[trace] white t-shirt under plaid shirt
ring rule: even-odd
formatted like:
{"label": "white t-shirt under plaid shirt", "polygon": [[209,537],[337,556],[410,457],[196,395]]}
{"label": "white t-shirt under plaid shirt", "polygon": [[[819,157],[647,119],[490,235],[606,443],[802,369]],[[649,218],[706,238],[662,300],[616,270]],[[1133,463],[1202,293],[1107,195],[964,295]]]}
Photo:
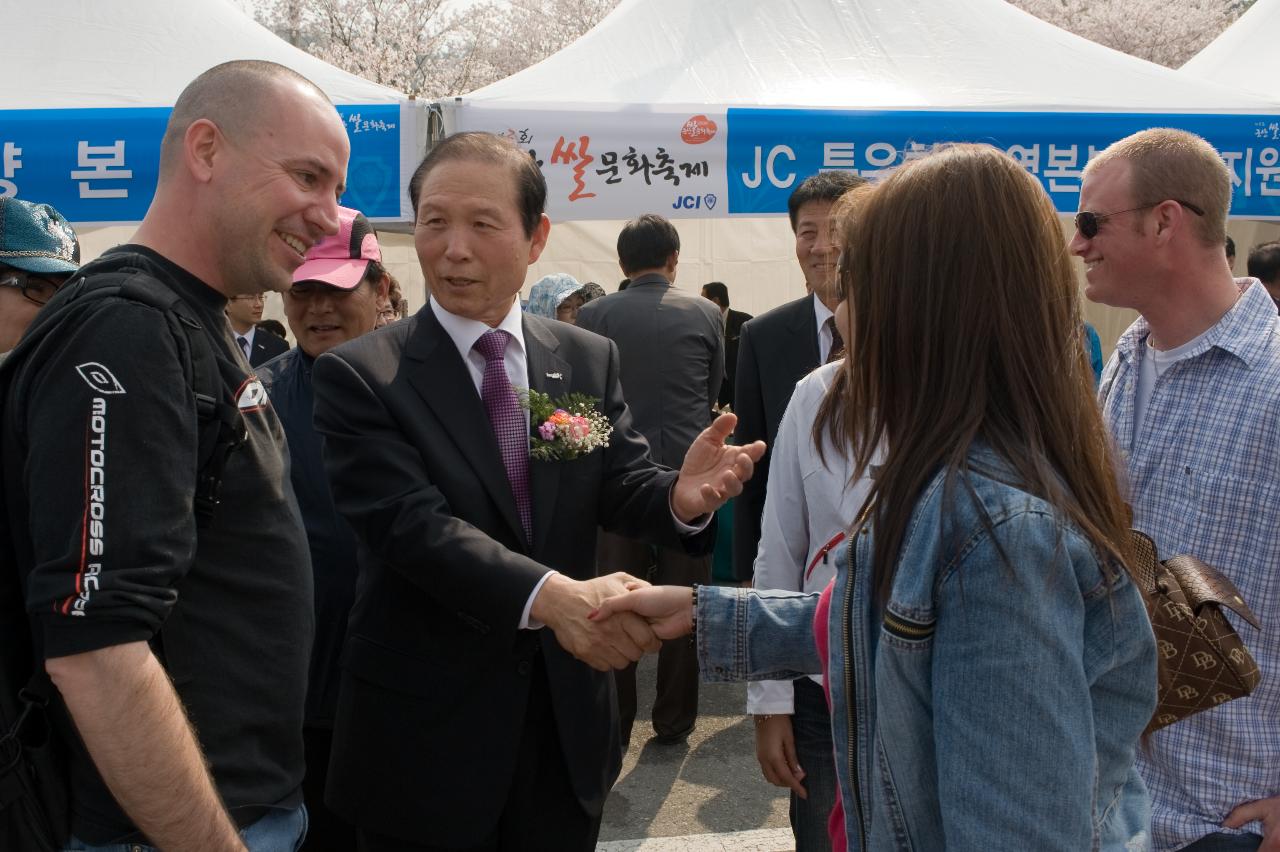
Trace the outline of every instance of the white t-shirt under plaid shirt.
{"label": "white t-shirt under plaid shirt", "polygon": [[[1127,469],[1135,527],[1153,537],[1162,559],[1187,552],[1228,574],[1262,622],[1261,631],[1226,613],[1261,668],[1262,682],[1252,695],[1190,717],[1156,733],[1144,755],[1140,749],[1139,768],[1152,796],[1153,838],[1156,850],[1174,850],[1223,829],[1220,823],[1234,807],[1244,802],[1280,795],[1280,322],[1274,302],[1256,279],[1238,279],[1242,297],[1184,358],[1169,366],[1156,378],[1140,430],[1134,431],[1135,400],[1149,326],[1141,317],[1122,335],[1101,380],[1099,395],[1106,420]],[[1261,835],[1261,824],[1254,822],[1244,829]]]}

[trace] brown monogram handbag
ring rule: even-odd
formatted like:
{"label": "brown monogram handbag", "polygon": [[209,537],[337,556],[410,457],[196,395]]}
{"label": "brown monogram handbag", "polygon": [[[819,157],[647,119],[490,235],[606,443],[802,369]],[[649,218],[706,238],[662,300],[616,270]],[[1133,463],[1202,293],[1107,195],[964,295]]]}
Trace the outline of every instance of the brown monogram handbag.
{"label": "brown monogram handbag", "polygon": [[1258,630],[1261,626],[1233,583],[1218,570],[1187,554],[1159,562],[1153,540],[1135,529],[1130,532],[1136,578],[1153,627],[1158,653],[1158,701],[1156,710],[1145,731],[1144,736],[1194,714],[1251,693],[1261,679],[1257,664],[1221,610],[1226,606]]}

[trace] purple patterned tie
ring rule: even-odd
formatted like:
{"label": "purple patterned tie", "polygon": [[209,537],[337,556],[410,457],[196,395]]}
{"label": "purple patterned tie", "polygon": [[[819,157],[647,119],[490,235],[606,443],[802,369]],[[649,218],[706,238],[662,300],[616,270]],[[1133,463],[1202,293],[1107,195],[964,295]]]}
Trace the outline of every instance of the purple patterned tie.
{"label": "purple patterned tie", "polygon": [[527,540],[531,540],[531,501],[528,472],[528,429],[525,415],[505,370],[504,354],[512,335],[502,330],[491,330],[483,334],[472,347],[485,357],[486,364],[482,382],[481,395],[497,440]]}

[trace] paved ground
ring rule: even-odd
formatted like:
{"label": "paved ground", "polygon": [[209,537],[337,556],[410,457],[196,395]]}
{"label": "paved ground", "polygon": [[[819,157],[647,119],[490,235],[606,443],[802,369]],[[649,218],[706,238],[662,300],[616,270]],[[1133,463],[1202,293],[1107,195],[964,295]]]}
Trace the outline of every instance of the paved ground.
{"label": "paved ground", "polygon": [[700,698],[700,717],[686,745],[664,746],[650,741],[649,708],[653,700],[656,657],[651,656],[642,661],[638,675],[639,711],[629,752],[625,758],[621,775],[605,807],[598,852],[779,852],[794,849],[787,819],[787,800],[785,792],[764,782],[754,755],[754,738],[750,720],[744,717],[745,688],[743,684],[702,684]]}

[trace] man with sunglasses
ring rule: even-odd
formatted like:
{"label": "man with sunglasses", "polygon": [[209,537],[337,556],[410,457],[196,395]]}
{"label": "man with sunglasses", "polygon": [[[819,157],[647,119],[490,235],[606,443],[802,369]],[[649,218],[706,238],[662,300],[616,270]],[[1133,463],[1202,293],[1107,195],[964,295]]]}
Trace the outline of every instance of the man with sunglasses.
{"label": "man with sunglasses", "polygon": [[1233,176],[1218,154],[1204,139],[1179,130],[1151,129],[1118,141],[1086,167],[1071,251],[1086,263],[1086,296],[1096,302],[1137,310],[1141,316],[1121,337],[1100,382],[1100,401],[1127,471],[1135,527],[1154,539],[1161,559],[1189,553],[1226,572],[1264,623],[1261,632],[1234,622],[1266,677],[1250,697],[1192,716],[1155,733],[1137,757],[1152,799],[1152,839],[1155,850],[1280,850],[1280,682],[1271,676],[1280,664],[1280,530],[1267,512],[1280,496],[1280,320],[1269,294],[1255,278],[1233,279],[1223,249]]}
{"label": "man with sunglasses", "polygon": [[17,343],[40,309],[79,267],[80,248],[76,233],[55,208],[10,197],[0,197],[0,353],[8,353]]}

